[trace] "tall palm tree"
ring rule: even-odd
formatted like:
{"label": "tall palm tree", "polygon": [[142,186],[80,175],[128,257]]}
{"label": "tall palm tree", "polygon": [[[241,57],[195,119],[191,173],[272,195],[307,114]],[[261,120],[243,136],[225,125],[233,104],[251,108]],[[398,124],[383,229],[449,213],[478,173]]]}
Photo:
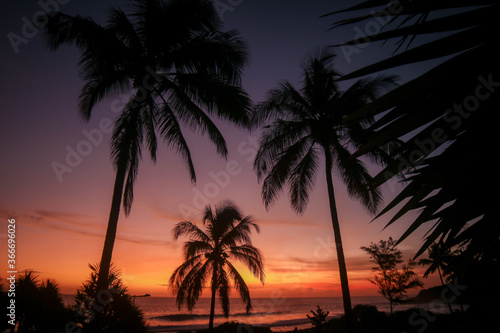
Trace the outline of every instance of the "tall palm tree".
{"label": "tall palm tree", "polygon": [[[348,323],[352,324],[351,304],[346,267],[334,191],[332,173],[334,166],[346,185],[350,195],[360,200],[369,211],[374,212],[380,202],[381,197],[379,191],[366,187],[371,178],[363,162],[351,156],[351,151],[366,142],[370,134],[364,130],[373,120],[368,118],[356,123],[346,121],[348,116],[359,108],[375,98],[385,89],[395,85],[395,76],[381,76],[371,79],[363,79],[356,82],[346,91],[341,91],[335,81],[339,76],[333,69],[334,55],[320,49],[317,55],[307,56],[303,64],[302,86],[299,91],[289,82],[284,82],[277,88],[270,91],[267,99],[255,107],[253,119],[258,124],[269,122],[264,128],[254,165],[259,181],[263,179],[262,188],[262,196],[267,209],[276,200],[280,191],[288,184],[291,206],[298,213],[303,213],[309,198],[309,192],[314,184],[314,177],[319,165],[320,156],[323,155],[326,168],[326,178],[331,218],[334,232],[342,290],[345,315]],[[373,154],[374,159],[381,160],[385,154],[382,150]]]}
{"label": "tall palm tree", "polygon": [[185,160],[192,183],[196,181],[195,171],[190,151],[184,135],[184,127],[208,136],[220,156],[227,157],[227,147],[224,138],[209,116],[215,115],[239,126],[247,126],[250,101],[247,95],[240,87],[240,76],[247,57],[246,46],[235,31],[222,32],[220,19],[210,0],[136,0],[131,3],[129,14],[119,9],[110,9],[106,26],[99,25],[91,18],[55,13],[49,15],[46,31],[50,48],[54,50],[65,44],[74,45],[81,51],[80,65],[82,78],[85,83],[80,94],[79,110],[86,121],[91,117],[94,106],[106,97],[130,95],[129,99],[116,119],[111,142],[111,154],[116,174],[107,231],[100,266],[99,279],[101,288],[106,288],[112,254],[122,202],[126,216],[130,213],[133,199],[133,189],[143,148],[148,150],[152,160],[156,162],[157,134]]}
{"label": "tall palm tree", "polygon": [[191,238],[184,245],[184,252],[185,262],[175,269],[170,278],[170,289],[177,294],[176,299],[179,310],[185,302],[188,309],[192,310],[202,292],[202,288],[209,283],[211,290],[211,300],[209,330],[213,329],[216,294],[220,299],[221,304],[225,318],[229,317],[229,306],[230,280],[232,280],[246,306],[247,314],[251,311],[252,305],[248,287],[240,274],[233,265],[229,259],[233,258],[243,263],[263,284],[265,276],[264,271],[263,258],[259,250],[252,245],[250,235],[252,227],[259,233],[259,228],[251,216],[244,216],[232,202],[228,201],[216,207],[206,206],[204,211],[203,222],[207,229],[203,230],[190,221],[183,221],[176,224],[173,230],[174,240],[178,239],[182,234]]}
{"label": "tall palm tree", "polygon": [[[422,266],[428,266],[422,277],[427,278],[431,274],[437,271],[441,282],[443,287],[445,286],[443,277],[445,274],[449,274],[449,262],[453,255],[450,249],[444,247],[442,243],[435,243],[429,247],[428,252],[428,258],[419,259],[418,264]],[[451,303],[447,303],[449,308],[450,313],[452,313]]]}

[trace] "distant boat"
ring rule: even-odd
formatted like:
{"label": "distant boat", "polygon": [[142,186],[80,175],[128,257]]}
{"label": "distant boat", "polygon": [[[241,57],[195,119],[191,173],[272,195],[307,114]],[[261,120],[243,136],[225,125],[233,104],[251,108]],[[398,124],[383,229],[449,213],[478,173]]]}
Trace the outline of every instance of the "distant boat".
{"label": "distant boat", "polygon": [[146,294],[142,295],[133,295],[134,301],[136,297],[151,297],[151,295],[149,294]]}

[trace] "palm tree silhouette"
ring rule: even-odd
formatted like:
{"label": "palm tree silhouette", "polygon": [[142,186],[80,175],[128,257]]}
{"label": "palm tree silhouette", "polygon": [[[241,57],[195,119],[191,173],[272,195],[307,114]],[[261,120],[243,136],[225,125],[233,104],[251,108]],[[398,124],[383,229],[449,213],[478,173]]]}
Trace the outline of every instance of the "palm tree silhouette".
{"label": "palm tree silhouette", "polygon": [[[452,259],[453,255],[450,249],[443,246],[443,243],[435,243],[429,247],[428,251],[428,258],[420,259],[418,262],[419,265],[428,267],[424,273],[423,277],[427,278],[429,274],[431,274],[437,271],[441,282],[443,287],[445,287],[445,283],[443,279],[444,275],[450,275],[450,269],[449,264]],[[452,313],[452,309],[451,304],[447,302],[450,313]]]}
{"label": "palm tree silhouette", "polygon": [[253,227],[259,233],[259,228],[251,216],[243,216],[238,208],[231,201],[227,201],[213,209],[210,205],[205,207],[203,219],[206,230],[201,229],[190,221],[183,221],[176,224],[173,230],[174,240],[178,239],[182,234],[191,238],[184,245],[184,252],[185,262],[175,269],[170,278],[170,289],[177,294],[176,299],[179,310],[185,302],[189,310],[193,309],[205,285],[210,284],[211,288],[211,300],[209,330],[213,329],[216,294],[220,299],[225,318],[229,317],[229,308],[230,280],[234,280],[234,285],[246,306],[247,314],[251,311],[252,307],[249,290],[243,278],[230,261],[231,257],[241,262],[263,283],[265,278],[263,260],[260,251],[251,244],[250,234]]}
{"label": "palm tree silhouette", "polygon": [[[364,129],[373,119],[368,118],[356,123],[347,122],[346,117],[379,95],[381,91],[394,85],[395,76],[381,76],[371,79],[363,79],[358,81],[345,91],[340,91],[335,80],[340,76],[333,69],[334,55],[320,49],[317,55],[312,54],[303,62],[303,85],[299,91],[290,83],[285,81],[276,89],[270,91],[267,100],[257,105],[254,111],[254,120],[258,125],[270,121],[264,128],[254,165],[259,181],[263,179],[262,188],[262,196],[267,209],[276,200],[280,191],[288,184],[292,209],[300,214],[304,212],[319,164],[320,154],[324,156],[326,167],[326,177],[331,217],[335,238],[346,320],[352,324],[351,305],[347,274],[335,199],[332,172],[334,165],[347,187],[350,195],[360,200],[369,211],[374,212],[381,199],[379,191],[368,188],[367,184],[371,178],[363,163],[351,155],[351,150],[361,146],[368,138],[368,134]],[[384,153],[380,151],[372,157],[379,159],[383,158]]]}
{"label": "palm tree silhouette", "polygon": [[91,116],[94,106],[106,97],[113,96],[123,97],[127,93],[129,97],[116,120],[111,142],[111,154],[116,174],[107,231],[100,266],[99,279],[101,288],[106,288],[122,200],[126,217],[130,212],[133,199],[133,189],[144,147],[148,150],[152,160],[156,162],[157,134],[185,160],[192,183],[196,181],[195,171],[189,148],[183,133],[184,127],[208,136],[220,156],[227,157],[226,141],[209,116],[215,115],[239,126],[247,126],[250,101],[247,95],[240,87],[240,76],[247,57],[246,46],[235,31],[221,32],[221,22],[210,0],[136,0],[131,3],[130,15],[119,9],[110,9],[106,26],[99,25],[92,19],[58,13],[49,15],[46,31],[50,48],[54,50],[65,44],[77,46],[81,52],[80,64],[82,77],[85,83],[81,91],[79,108],[84,120],[88,120]]}

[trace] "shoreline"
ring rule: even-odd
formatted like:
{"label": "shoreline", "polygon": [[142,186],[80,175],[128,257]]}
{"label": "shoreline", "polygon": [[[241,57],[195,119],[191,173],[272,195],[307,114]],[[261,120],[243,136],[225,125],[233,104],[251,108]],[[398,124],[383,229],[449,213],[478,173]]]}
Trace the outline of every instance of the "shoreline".
{"label": "shoreline", "polygon": [[[283,328],[281,331],[285,332],[288,331],[293,331],[295,327],[302,327],[302,329],[309,328],[303,326],[311,326],[309,319],[305,318],[306,319],[293,319],[277,321],[272,323],[254,324],[241,323],[241,325],[247,326],[260,327],[269,327],[271,330],[276,329]],[[149,332],[160,333],[185,332],[196,331],[200,330],[207,329],[207,324],[194,324],[192,325],[166,325],[154,326],[149,328]],[[287,330],[283,330],[285,328]]]}

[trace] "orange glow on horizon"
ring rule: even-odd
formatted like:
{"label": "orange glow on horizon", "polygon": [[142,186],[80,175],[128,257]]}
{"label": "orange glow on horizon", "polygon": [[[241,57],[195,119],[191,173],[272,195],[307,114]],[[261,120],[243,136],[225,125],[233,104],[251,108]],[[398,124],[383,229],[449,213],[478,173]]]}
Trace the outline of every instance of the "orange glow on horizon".
{"label": "orange glow on horizon", "polygon": [[[298,297],[341,297],[341,292],[336,255],[329,225],[319,223],[311,230],[307,222],[283,221],[274,224],[272,219],[261,223],[262,232],[253,236],[254,245],[264,253],[266,277],[264,286],[241,264],[236,265],[250,288],[252,298],[272,298],[278,295],[289,298]],[[46,210],[17,216],[18,271],[33,270],[43,279],[51,278],[58,282],[63,294],[73,294],[90,275],[89,263],[94,263],[100,258],[105,229],[105,224],[96,217],[50,211]],[[182,239],[174,243],[171,237],[170,230],[179,219],[169,216],[160,217],[157,210],[144,208],[137,204],[135,212],[127,219],[121,219],[113,256],[113,263],[120,270],[122,279],[131,294],[148,294],[161,297],[174,297],[168,289],[168,280],[172,272],[182,261]],[[348,238],[350,230],[345,228],[345,249],[351,296],[377,295],[377,288],[367,280],[372,276],[370,263],[367,256],[359,250],[359,245],[367,245],[366,240],[352,240]],[[3,211],[1,228],[6,228],[6,218],[14,213]],[[301,237],[307,227],[309,237]],[[233,290],[232,296],[237,298],[237,292]],[[3,272],[6,263],[1,262]],[[2,252],[6,243],[2,242]],[[302,239],[298,244],[296,238]]]}

